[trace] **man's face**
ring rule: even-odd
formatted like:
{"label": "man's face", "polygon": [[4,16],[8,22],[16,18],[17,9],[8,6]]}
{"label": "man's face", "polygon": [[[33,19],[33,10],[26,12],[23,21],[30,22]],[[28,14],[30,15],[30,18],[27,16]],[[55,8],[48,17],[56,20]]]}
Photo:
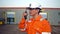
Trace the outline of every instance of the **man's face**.
{"label": "man's face", "polygon": [[30,9],[29,13],[30,13],[31,16],[33,16],[37,14],[38,13],[38,9]]}

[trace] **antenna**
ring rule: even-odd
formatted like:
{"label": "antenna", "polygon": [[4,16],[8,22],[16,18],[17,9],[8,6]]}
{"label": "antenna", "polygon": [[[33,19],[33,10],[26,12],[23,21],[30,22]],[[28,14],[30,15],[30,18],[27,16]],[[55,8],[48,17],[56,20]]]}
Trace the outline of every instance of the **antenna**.
{"label": "antenna", "polygon": [[29,7],[31,7],[31,3],[30,2]]}

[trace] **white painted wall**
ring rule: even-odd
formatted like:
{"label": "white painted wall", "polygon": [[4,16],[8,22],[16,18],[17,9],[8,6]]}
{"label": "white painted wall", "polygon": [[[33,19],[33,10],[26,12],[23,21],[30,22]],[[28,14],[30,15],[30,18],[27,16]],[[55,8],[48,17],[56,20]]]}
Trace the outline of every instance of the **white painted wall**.
{"label": "white painted wall", "polygon": [[0,0],[0,7],[28,7],[31,1],[32,2],[38,3],[42,5],[42,7],[49,8],[60,8],[60,0]]}

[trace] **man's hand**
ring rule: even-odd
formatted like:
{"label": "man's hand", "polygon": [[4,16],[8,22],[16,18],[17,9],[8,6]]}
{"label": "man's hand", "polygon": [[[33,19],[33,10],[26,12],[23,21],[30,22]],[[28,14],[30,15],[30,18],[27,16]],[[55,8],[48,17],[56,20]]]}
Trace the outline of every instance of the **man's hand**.
{"label": "man's hand", "polygon": [[26,30],[24,29],[20,29],[20,31],[24,32]]}
{"label": "man's hand", "polygon": [[51,32],[42,32],[42,34],[51,34]]}
{"label": "man's hand", "polygon": [[27,16],[28,14],[24,12],[22,16],[24,19],[24,16]]}

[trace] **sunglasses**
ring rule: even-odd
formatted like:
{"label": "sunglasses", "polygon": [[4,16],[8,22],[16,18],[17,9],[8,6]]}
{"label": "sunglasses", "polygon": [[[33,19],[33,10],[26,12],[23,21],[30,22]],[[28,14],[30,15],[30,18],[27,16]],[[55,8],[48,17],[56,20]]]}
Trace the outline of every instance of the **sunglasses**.
{"label": "sunglasses", "polygon": [[36,10],[37,9],[41,10],[41,8],[27,8],[30,10],[34,10],[35,9]]}

